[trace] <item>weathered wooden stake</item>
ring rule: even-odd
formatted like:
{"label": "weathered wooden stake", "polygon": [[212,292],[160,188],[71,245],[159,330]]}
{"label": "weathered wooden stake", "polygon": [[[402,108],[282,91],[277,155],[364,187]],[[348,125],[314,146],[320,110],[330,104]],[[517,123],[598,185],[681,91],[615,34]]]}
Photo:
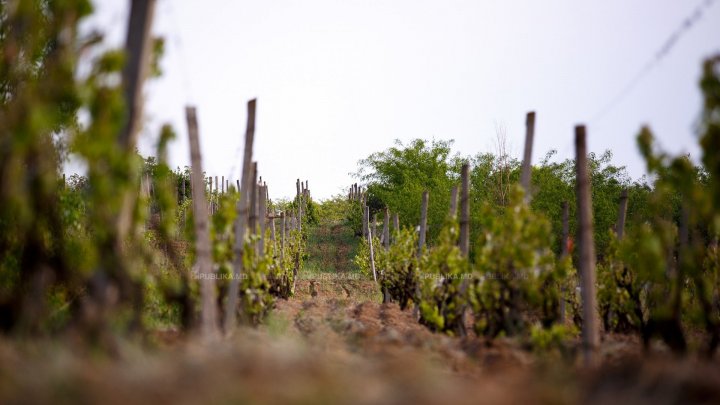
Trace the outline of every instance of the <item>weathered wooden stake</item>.
{"label": "weathered wooden stake", "polygon": [[303,202],[301,191],[301,184],[300,179],[297,179],[296,183],[297,195],[297,229],[302,232],[302,216],[303,212],[302,208]]}
{"label": "weathered wooden stake", "polygon": [[620,196],[618,211],[618,218],[615,231],[618,240],[622,240],[624,233],[626,218],[628,198],[628,189],[623,189]]}
{"label": "weathered wooden stake", "polygon": [[249,185],[249,196],[250,200],[249,209],[249,231],[250,235],[257,235],[257,196],[257,178],[258,174],[257,169],[257,163],[255,160],[252,164],[251,175],[251,182]]}
{"label": "weathered wooden stake", "polygon": [[197,186],[192,188],[195,193],[193,197],[193,206],[196,241],[196,261],[195,266],[201,287],[201,333],[204,339],[214,339],[217,335],[217,315],[215,283],[211,276],[212,270],[209,229],[207,212],[206,200],[203,192],[204,188],[199,186],[203,181],[202,176],[203,172],[197,122],[196,111],[194,107],[186,107],[186,115],[190,145],[192,170],[192,180]]}
{"label": "weathered wooden stake", "polygon": [[277,250],[276,235],[276,225],[275,218],[274,214],[270,220],[270,232],[271,232],[270,236],[273,243],[273,250],[275,251]]}
{"label": "weathered wooden stake", "polygon": [[523,187],[526,201],[530,201],[531,195],[530,197],[531,189],[530,191],[531,179],[531,161],[533,144],[535,123],[535,112],[528,112],[526,119],[526,135],[524,153],[521,176],[521,186]]}
{"label": "weathered wooden stake", "polygon": [[[125,47],[125,53],[127,60],[122,72],[122,83],[127,114],[118,140],[120,145],[127,153],[135,149],[142,120],[143,104],[142,87],[150,69],[152,36],[151,32],[156,0],[132,0],[131,5]],[[132,226],[133,214],[133,209],[138,198],[137,189],[129,188],[122,195],[121,205],[115,224],[117,233],[115,250],[122,253],[125,249],[124,241]]]}
{"label": "weathered wooden stake", "polygon": [[460,210],[460,219],[459,224],[460,228],[459,247],[463,256],[467,258],[469,254],[469,241],[470,237],[469,228],[469,218],[470,214],[469,201],[469,164],[467,162],[463,164],[461,172],[461,187]]}
{"label": "weathered wooden stake", "polygon": [[362,232],[362,238],[367,238],[367,236],[369,228],[369,208],[366,204],[363,208]]}
{"label": "weathered wooden stake", "polygon": [[593,236],[592,204],[591,197],[589,169],[587,159],[586,128],[580,125],[575,127],[576,159],[576,182],[578,221],[579,269],[581,281],[581,290],[583,309],[583,349],[586,367],[596,365],[597,357],[596,351],[599,345],[599,329],[598,316],[596,307],[595,272],[595,250]]}
{"label": "weathered wooden stake", "polygon": [[389,208],[385,207],[384,213],[383,230],[383,245],[386,250],[388,250],[390,245],[390,217]]}
{"label": "weathered wooden stake", "polygon": [[258,214],[260,233],[260,237],[258,241],[258,257],[260,258],[264,256],[265,252],[265,244],[267,204],[265,186],[258,186],[259,190],[258,201]]}
{"label": "weathered wooden stake", "polygon": [[[253,235],[259,236],[261,226],[260,211],[260,206],[261,194],[260,186],[257,180],[257,162],[254,162],[254,167],[256,175],[254,178],[253,187],[251,194],[251,208],[252,212],[251,215],[252,229],[251,231]],[[260,239],[258,238],[254,245],[255,254],[254,256],[257,261],[261,257],[262,253],[260,249]]]}
{"label": "weathered wooden stake", "polygon": [[421,255],[426,242],[427,222],[427,218],[429,199],[429,193],[427,190],[423,192],[422,197],[421,212],[420,219],[419,234],[418,251],[417,253],[419,258]]}
{"label": "weathered wooden stake", "polygon": [[[370,262],[374,280],[377,284],[378,279],[377,278],[377,274],[374,259],[373,234],[374,236],[375,227],[373,223],[373,228],[372,233],[369,228],[368,231],[368,235],[367,235],[370,252]],[[369,216],[369,210],[370,209],[366,210],[367,215]]]}
{"label": "weathered wooden stake", "polygon": [[[385,206],[383,229],[383,235],[384,248],[387,252],[390,247],[390,215],[389,208]],[[386,303],[390,301],[390,296],[388,291],[386,287],[383,287],[382,291],[383,295],[383,303]],[[381,271],[381,276],[389,269],[383,268]]]}
{"label": "weathered wooden stake", "polygon": [[143,102],[142,85],[149,72],[151,53],[151,30],[156,0],[133,0],[131,4],[130,15],[125,47],[127,60],[122,73],[123,81],[124,98],[126,102],[127,112],[127,120],[124,126],[120,140],[122,145],[127,149],[134,148],[137,142],[137,137],[142,119]]}
{"label": "weathered wooden stake", "polygon": [[280,258],[280,262],[284,264],[284,259],[286,235],[286,214],[284,210],[281,214],[281,220],[282,224],[281,233],[281,241]]}
{"label": "weathered wooden stake", "polygon": [[[562,201],[562,224],[561,247],[561,259],[565,259],[569,253],[568,239],[569,237],[569,206],[567,201]],[[565,298],[566,294],[566,289],[562,285],[559,306],[559,312],[560,324],[565,324],[566,312],[566,302]]]}
{"label": "weathered wooden stake", "polygon": [[244,246],[249,220],[249,199],[248,190],[252,181],[253,171],[252,158],[253,152],[256,106],[256,100],[254,99],[247,102],[247,124],[245,137],[242,172],[241,175],[242,185],[238,179],[238,187],[239,197],[236,208],[237,212],[237,218],[235,224],[235,237],[233,271],[233,277],[230,282],[227,299],[225,303],[225,315],[224,320],[225,332],[228,334],[233,332],[236,325],[236,316],[240,279],[242,275],[244,263]]}

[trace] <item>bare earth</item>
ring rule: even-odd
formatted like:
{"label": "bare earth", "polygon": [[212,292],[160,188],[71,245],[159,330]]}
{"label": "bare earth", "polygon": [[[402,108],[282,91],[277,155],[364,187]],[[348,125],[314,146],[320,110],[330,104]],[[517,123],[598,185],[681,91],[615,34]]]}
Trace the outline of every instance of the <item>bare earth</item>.
{"label": "bare earth", "polygon": [[396,304],[380,304],[374,281],[345,276],[352,273],[350,246],[325,246],[345,239],[339,226],[320,228],[316,246],[310,246],[310,260],[332,268],[334,272],[306,274],[298,283],[294,299],[279,301],[264,326],[239,330],[232,338],[210,345],[199,344],[196,339],[170,331],[158,331],[156,350],[127,343],[113,359],[57,342],[18,342],[0,339],[0,404],[27,403],[104,403],[108,404],[145,403],[340,403],[363,404],[441,403],[445,404],[486,403],[720,403],[720,368],[717,364],[692,359],[678,360],[661,350],[642,361],[637,339],[624,336],[606,336],[602,346],[603,365],[595,371],[583,371],[575,362],[572,350],[564,355],[540,355],[530,352],[515,340],[499,339],[492,342],[476,336],[457,338],[431,332],[417,322],[411,310],[401,311]]}

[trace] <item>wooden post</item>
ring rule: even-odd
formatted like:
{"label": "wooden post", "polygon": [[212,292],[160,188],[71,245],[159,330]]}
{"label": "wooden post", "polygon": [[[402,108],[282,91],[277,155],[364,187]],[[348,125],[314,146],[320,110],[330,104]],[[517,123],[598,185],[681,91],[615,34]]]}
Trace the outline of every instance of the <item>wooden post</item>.
{"label": "wooden post", "polygon": [[[470,183],[470,174],[469,161],[462,165],[461,174],[461,199],[460,203],[461,215],[459,223],[460,233],[459,242],[458,240],[460,250],[464,258],[469,261],[470,221],[469,195]],[[466,323],[466,313],[469,305],[466,303],[461,305],[459,314],[461,321],[456,330],[459,336],[467,336]],[[465,277],[461,282],[458,292],[459,296],[465,296],[470,280]]]}
{"label": "wooden post", "polygon": [[583,349],[586,367],[596,365],[596,351],[599,345],[599,327],[596,306],[595,273],[595,250],[593,236],[592,204],[591,197],[589,169],[587,159],[586,130],[584,126],[580,125],[575,127],[576,159],[576,182],[578,221],[579,267],[581,282],[581,290],[583,309]]}
{"label": "wooden post", "polygon": [[297,179],[296,183],[297,195],[297,222],[298,230],[302,232],[302,201],[301,186],[300,179]]}
{"label": "wooden post", "polygon": [[535,112],[528,112],[526,118],[526,135],[524,153],[521,176],[521,186],[523,187],[525,195],[525,201],[530,202],[531,169],[531,162],[535,122]]}
{"label": "wooden post", "polygon": [[225,192],[225,181],[224,174],[221,179],[221,186],[220,190],[221,194],[224,194]]}
{"label": "wooden post", "polygon": [[388,250],[390,245],[390,217],[389,208],[385,207],[384,213],[383,230],[383,245],[386,250]]}
{"label": "wooden post", "polygon": [[[385,207],[383,227],[383,239],[384,248],[387,252],[390,247],[390,215],[389,208]],[[386,303],[390,301],[390,296],[388,291],[386,287],[382,288],[383,299],[383,303]],[[381,269],[381,277],[387,269],[384,268],[385,269]]]}
{"label": "wooden post", "polygon": [[[368,231],[368,235],[367,235],[370,253],[370,262],[374,280],[377,284],[378,279],[377,278],[377,274],[375,266],[374,258],[373,237],[375,229],[374,225],[373,228],[372,233],[369,228]],[[366,212],[369,217],[369,209],[368,209],[364,212]]]}
{"label": "wooden post", "polygon": [[451,190],[450,210],[449,211],[451,217],[456,217],[457,213],[457,208],[458,190],[458,186],[453,186]]}
{"label": "wooden post", "polygon": [[429,200],[429,193],[427,190],[422,193],[422,200],[420,220],[419,238],[418,247],[418,257],[422,256],[422,252],[426,241],[427,221],[427,216]]}
{"label": "wooden post", "polygon": [[181,181],[182,185],[182,190],[181,201],[184,201],[186,197],[186,189],[185,180],[184,176],[180,178],[183,180]]}
{"label": "wooden post", "polygon": [[254,161],[252,164],[251,177],[251,182],[249,185],[249,196],[250,200],[249,209],[249,231],[250,235],[255,235],[257,232],[257,162]]}
{"label": "wooden post", "polygon": [[[569,205],[567,201],[562,201],[562,224],[561,247],[561,259],[565,259],[569,254],[568,237],[569,239]],[[565,299],[566,291],[564,286],[562,285],[559,306],[559,312],[560,324],[565,324],[566,312],[566,301]]]}
{"label": "wooden post", "polygon": [[230,282],[227,299],[225,303],[225,314],[224,321],[225,331],[228,335],[233,332],[236,325],[236,314],[239,290],[239,285],[242,274],[244,263],[244,244],[247,230],[249,223],[249,205],[250,201],[248,193],[254,174],[254,166],[252,162],[256,108],[256,100],[252,99],[247,104],[247,124],[245,136],[243,162],[241,177],[242,185],[238,179],[238,184],[239,197],[236,208],[237,210],[237,218],[235,224],[235,237],[233,271],[233,277]]}
{"label": "wooden post", "polygon": [[196,241],[196,267],[201,286],[201,333],[204,339],[214,339],[217,334],[217,316],[215,283],[212,277],[211,251],[208,218],[207,213],[206,200],[203,192],[204,188],[198,186],[203,182],[202,175],[203,171],[195,107],[186,107],[186,115],[190,144],[193,181],[197,186],[192,188],[195,193],[193,197],[193,206]]}
{"label": "wooden post", "polygon": [[281,241],[280,258],[280,262],[284,264],[284,258],[286,235],[286,214],[284,210],[281,214],[281,220],[282,224],[281,233]]}
{"label": "wooden post", "polygon": [[[153,20],[156,0],[132,0],[125,46],[125,53],[127,60],[122,72],[122,81],[125,105],[127,109],[126,116],[118,141],[120,146],[128,152],[133,151],[137,142],[137,137],[142,119],[143,104],[142,87],[150,67],[151,49],[151,28]],[[137,189],[130,188],[122,194],[120,210],[116,219],[117,241],[116,251],[120,252],[124,251],[124,241],[131,228],[133,217],[133,210],[137,197]]]}
{"label": "wooden post", "polygon": [[460,228],[459,247],[463,256],[467,258],[469,254],[469,216],[470,212],[469,205],[469,163],[463,163],[461,174],[461,188],[460,211],[460,220],[459,224]]}
{"label": "wooden post", "polygon": [[[249,191],[250,197],[249,231],[251,235],[258,235],[258,212],[259,214],[258,205],[259,194],[258,183],[258,173],[257,164],[256,160],[253,164],[253,172],[251,187]],[[259,255],[259,242],[257,241],[252,245],[255,254],[254,256],[256,260]]]}
{"label": "wooden post", "polygon": [[240,179],[236,180],[236,189],[239,193],[241,189],[240,184],[240,180],[238,180]]}
{"label": "wooden post", "polygon": [[267,201],[266,198],[265,186],[258,186],[259,190],[258,201],[258,214],[260,233],[260,237],[258,241],[258,258],[263,257],[265,253],[265,244],[266,222]]}
{"label": "wooden post", "polygon": [[277,250],[276,237],[276,229],[275,216],[274,214],[270,220],[270,232],[271,232],[270,236],[273,243],[273,250],[275,251]]}
{"label": "wooden post", "polygon": [[366,204],[364,207],[363,205],[362,229],[362,236],[363,238],[367,238],[367,236],[369,228],[369,208]]}
{"label": "wooden post", "polygon": [[127,60],[122,73],[124,96],[126,101],[127,117],[120,140],[122,145],[128,150],[135,147],[142,117],[143,102],[142,85],[149,71],[151,54],[151,30],[156,0],[132,0],[125,48]]}
{"label": "wooden post", "polygon": [[624,233],[626,218],[628,198],[628,189],[623,189],[620,196],[618,211],[618,218],[616,226],[616,235],[618,240],[622,240]]}

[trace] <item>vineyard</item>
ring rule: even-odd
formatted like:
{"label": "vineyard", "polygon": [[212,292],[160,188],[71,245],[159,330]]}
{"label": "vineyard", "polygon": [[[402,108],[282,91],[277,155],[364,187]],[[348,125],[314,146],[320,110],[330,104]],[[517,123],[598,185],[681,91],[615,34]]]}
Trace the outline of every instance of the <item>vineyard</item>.
{"label": "vineyard", "polygon": [[[554,149],[532,166],[536,122],[543,112],[527,112],[523,159],[512,158],[499,132],[494,153],[456,152],[452,141],[417,139],[375,152],[358,162],[354,183],[333,198],[314,200],[309,179],[287,178],[297,191],[291,200],[273,196],[273,185],[262,180],[263,164],[254,157],[256,118],[263,99],[247,101],[240,179],[204,172],[208,156],[200,150],[202,106],[185,108],[191,166],[171,168],[167,148],[177,135],[169,124],[157,134],[154,157],[138,154],[138,134],[143,127],[143,84],[162,74],[163,39],[150,36],[155,0],[132,1],[125,49],[101,49],[99,37],[81,35],[78,26],[93,10],[87,0],[0,2],[0,403],[126,403],[130,402],[299,403],[717,403],[720,399],[720,250],[720,55],[705,60],[699,85],[703,100],[697,127],[701,156],[673,155],[660,149],[649,126],[640,128],[635,140],[649,176],[634,180],[609,150],[597,155],[586,147],[593,130],[581,124],[561,136],[574,137],[575,159],[558,160]],[[70,155],[84,163],[85,173],[66,174],[62,166]]]}

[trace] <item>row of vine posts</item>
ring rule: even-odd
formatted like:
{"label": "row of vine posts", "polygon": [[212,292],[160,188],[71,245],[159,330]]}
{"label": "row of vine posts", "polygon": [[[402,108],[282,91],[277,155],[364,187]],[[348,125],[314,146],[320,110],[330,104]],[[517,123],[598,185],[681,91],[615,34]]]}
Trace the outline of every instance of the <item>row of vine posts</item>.
{"label": "row of vine posts", "polygon": [[[595,264],[590,176],[587,156],[586,127],[578,124],[575,128],[577,220],[577,241],[579,252],[578,267],[582,306],[582,349],[585,365],[594,365],[597,361],[597,351],[599,347],[599,323],[597,311]],[[451,194],[449,216],[455,217],[459,206],[459,235],[457,243],[462,256],[467,260],[469,256],[470,246],[470,166],[467,162],[462,165],[459,186],[452,187]],[[377,235],[377,213],[370,219],[370,208],[367,204],[367,192],[355,182],[349,189],[348,200],[358,202],[362,208],[362,236],[369,246],[370,264],[374,281],[378,282],[384,270],[376,269],[373,236]],[[531,162],[536,116],[535,112],[528,112],[526,118],[526,137],[521,172],[520,184],[524,192],[525,203],[529,204],[531,197]],[[417,228],[418,236],[417,255],[420,256],[426,243],[429,194],[427,190],[422,193],[420,220]],[[561,260],[569,256],[569,204],[564,200],[561,204],[562,214],[562,227]],[[622,239],[627,208],[627,190],[623,190],[618,210],[618,218],[615,229],[618,239]],[[390,228],[391,214],[386,206],[382,223],[381,243],[386,251],[390,245]],[[563,290],[559,302],[559,322],[564,325],[566,312],[564,295],[569,292]],[[393,214],[394,230],[399,230],[398,214]],[[464,293],[469,284],[466,279],[461,285],[460,294]],[[383,288],[383,298],[385,302],[390,300],[387,291]]]}
{"label": "row of vine posts", "polygon": [[[254,258],[266,254],[265,241],[268,230],[273,247],[277,244],[276,220],[280,220],[279,255],[280,264],[285,262],[287,232],[297,231],[298,238],[302,238],[302,221],[304,208],[311,197],[307,182],[296,181],[297,191],[295,210],[275,212],[270,210],[268,185],[262,179],[258,180],[258,163],[253,161],[252,151],[255,134],[256,99],[247,103],[247,122],[241,179],[236,181],[240,188],[236,204],[237,216],[234,226],[235,231],[233,271],[225,304],[223,329],[226,334],[231,334],[236,327],[240,281],[243,277],[246,256],[248,247],[254,250]],[[204,194],[206,190],[201,157],[196,112],[194,107],[188,107],[186,111],[191,157],[191,188],[192,192],[196,258],[195,269],[200,276],[202,304],[201,317],[201,326],[202,336],[206,339],[212,339],[218,335],[218,322],[216,289],[212,275],[208,215],[216,212],[217,208],[209,208],[207,204],[216,205],[216,201],[210,200]],[[293,258],[295,262],[293,270],[293,292],[299,268],[300,256]],[[225,190],[218,190],[216,177],[216,194]],[[255,242],[248,245],[247,240]],[[229,187],[229,179],[225,184]]]}
{"label": "row of vine posts", "polygon": [[[204,178],[196,108],[189,106],[185,111],[190,148],[191,167],[190,174],[190,190],[194,222],[195,260],[193,271],[200,283],[201,300],[199,330],[202,338],[207,341],[217,339],[220,335],[220,319],[224,320],[222,327],[225,334],[230,335],[237,326],[240,284],[246,264],[244,258],[248,253],[248,241],[257,240],[251,246],[256,257],[266,254],[265,246],[266,228],[269,224],[272,243],[277,244],[275,220],[281,220],[279,256],[284,263],[288,231],[297,231],[297,238],[301,240],[303,207],[310,198],[308,185],[297,180],[298,193],[295,212],[269,212],[269,194],[267,185],[258,179],[257,162],[253,162],[253,146],[255,134],[256,100],[247,102],[247,125],[245,134],[241,178],[236,183],[239,192],[236,204],[237,216],[234,226],[235,234],[233,251],[234,255],[233,267],[222,316],[218,304],[218,290],[212,258],[209,216],[217,212],[217,198],[213,198],[212,187],[212,177]],[[127,123],[120,137],[121,143],[129,150],[133,150],[136,144],[142,115],[142,82],[148,74],[150,53],[150,32],[156,0],[133,0],[131,7],[126,47],[128,62],[124,71],[125,95],[129,113]],[[118,223],[119,234],[117,240],[122,241],[129,228],[130,214],[136,194],[131,190],[124,200]],[[215,180],[215,195],[230,189],[230,180],[222,179],[222,188],[218,191],[218,179],[216,175]],[[150,195],[150,183],[141,176],[140,194]],[[293,291],[300,260],[298,252],[293,272]],[[182,181],[182,190],[175,190],[178,195],[185,197],[185,180]]]}

